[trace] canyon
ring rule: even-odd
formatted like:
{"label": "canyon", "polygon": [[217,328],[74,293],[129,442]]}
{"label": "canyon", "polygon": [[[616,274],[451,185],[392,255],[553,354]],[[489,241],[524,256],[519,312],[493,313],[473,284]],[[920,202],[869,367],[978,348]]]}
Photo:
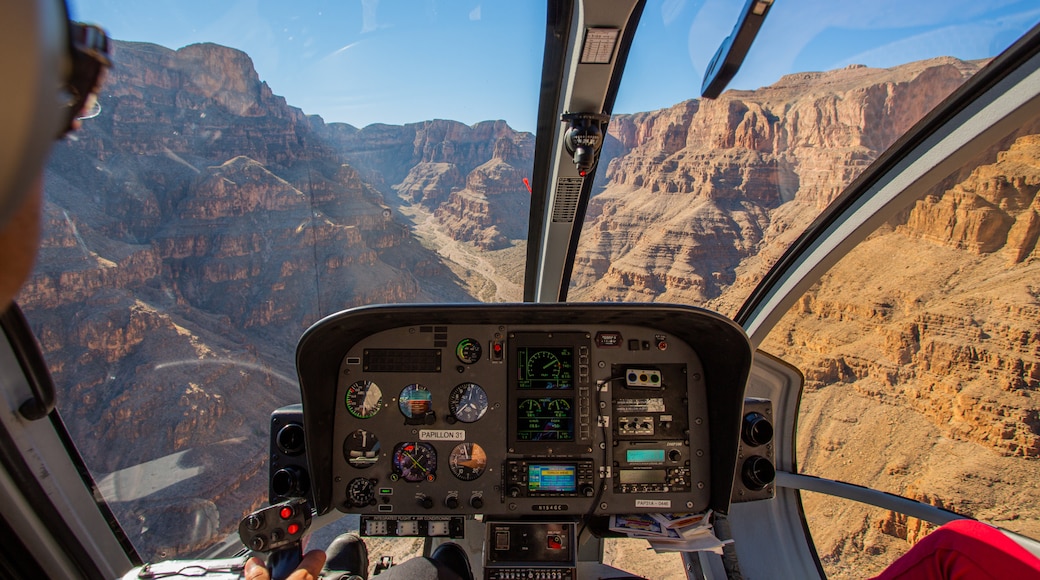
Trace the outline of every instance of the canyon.
{"label": "canyon", "polygon": [[[372,303],[520,300],[530,196],[522,180],[532,173],[534,137],[497,120],[468,125],[448,120],[358,128],[306,114],[271,92],[244,53],[208,43],[171,50],[156,45],[118,42],[114,67],[101,97],[104,113],[55,149],[46,177],[45,233],[37,270],[19,297],[59,388],[59,412],[118,517],[145,559],[197,553],[266,500],[269,411],[299,399],[292,359],[296,340],[310,324],[340,309]],[[797,303],[762,346],[800,368],[806,378],[798,441],[799,468],[804,472],[879,487],[1040,536],[1035,470],[1040,454],[1037,240],[1040,235],[1040,122],[1021,128],[954,174],[855,250]],[[574,266],[570,300],[669,301],[698,305],[732,316],[768,269],[814,218],[897,139],[986,63],[940,58],[881,70],[862,67],[789,75],[757,91],[729,91],[716,100],[689,100],[663,110],[612,117]],[[805,503],[816,548],[830,575],[855,578],[890,561],[929,528],[920,521],[806,494]],[[175,539],[156,530],[186,530]]]}

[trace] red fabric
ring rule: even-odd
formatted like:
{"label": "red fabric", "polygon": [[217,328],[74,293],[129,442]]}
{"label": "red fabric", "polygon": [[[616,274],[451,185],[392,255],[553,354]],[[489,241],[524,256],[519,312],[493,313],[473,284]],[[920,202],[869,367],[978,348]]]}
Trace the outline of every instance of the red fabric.
{"label": "red fabric", "polygon": [[941,527],[927,536],[875,578],[875,580],[905,580],[928,579],[961,580],[990,579],[999,580],[1040,579],[1040,560],[994,527],[974,520],[957,520]]}

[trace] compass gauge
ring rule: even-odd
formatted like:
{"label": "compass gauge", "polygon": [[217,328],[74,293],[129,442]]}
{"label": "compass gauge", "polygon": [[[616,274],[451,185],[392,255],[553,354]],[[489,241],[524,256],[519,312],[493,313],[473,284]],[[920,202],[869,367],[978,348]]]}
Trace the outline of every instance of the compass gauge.
{"label": "compass gauge", "polygon": [[434,481],[436,477],[437,459],[436,451],[431,444],[423,442],[402,442],[395,446],[393,457],[393,464],[394,472],[402,479],[409,482]]}

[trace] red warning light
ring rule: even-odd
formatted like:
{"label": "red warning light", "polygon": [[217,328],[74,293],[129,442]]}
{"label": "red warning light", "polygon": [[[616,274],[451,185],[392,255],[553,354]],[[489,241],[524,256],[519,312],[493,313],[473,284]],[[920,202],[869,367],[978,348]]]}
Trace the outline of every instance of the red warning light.
{"label": "red warning light", "polygon": [[295,523],[291,523],[287,528],[287,531],[289,535],[296,535],[300,530],[300,525]]}
{"label": "red warning light", "polygon": [[580,172],[579,170],[579,175],[584,178],[587,174],[587,172],[583,170],[581,170]]}
{"label": "red warning light", "polygon": [[290,507],[287,506],[282,508],[279,512],[280,517],[284,520],[290,519],[294,514],[294,510]]}

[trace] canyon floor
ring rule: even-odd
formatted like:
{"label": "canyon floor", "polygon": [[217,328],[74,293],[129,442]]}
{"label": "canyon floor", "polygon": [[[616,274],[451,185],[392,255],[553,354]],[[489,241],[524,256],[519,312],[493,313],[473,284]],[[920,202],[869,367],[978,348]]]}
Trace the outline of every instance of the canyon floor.
{"label": "canyon floor", "polygon": [[523,300],[523,282],[526,257],[526,243],[520,241],[508,248],[493,251],[483,250],[471,244],[455,241],[446,227],[421,205],[401,205],[399,210],[412,223],[412,233],[426,248],[436,252],[444,259],[445,263],[462,282],[471,295],[483,302],[518,302]]}

